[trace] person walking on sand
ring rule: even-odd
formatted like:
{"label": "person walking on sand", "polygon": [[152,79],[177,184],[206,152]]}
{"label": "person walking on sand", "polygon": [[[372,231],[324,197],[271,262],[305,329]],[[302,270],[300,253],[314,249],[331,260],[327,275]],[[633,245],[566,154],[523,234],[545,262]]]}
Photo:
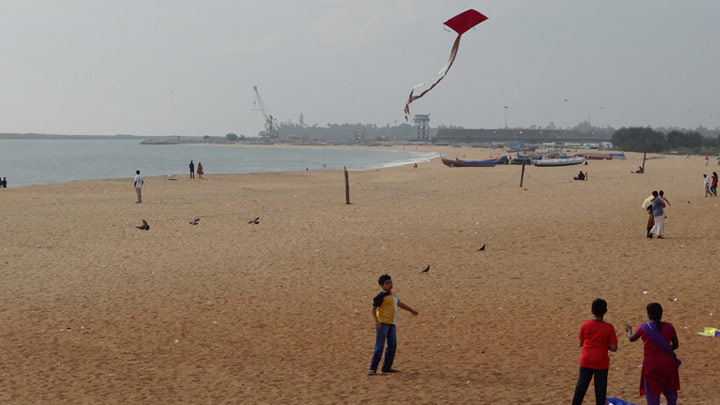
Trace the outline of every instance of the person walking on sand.
{"label": "person walking on sand", "polygon": [[630,343],[642,338],[644,343],[643,352],[643,359],[640,384],[640,395],[646,395],[647,405],[658,405],[660,401],[660,393],[664,394],[668,405],[676,405],[678,397],[677,392],[680,388],[678,370],[681,363],[674,351],[679,347],[678,337],[672,323],[661,321],[663,309],[659,303],[649,303],[646,308],[649,322],[641,324],[633,334],[631,325],[626,324],[626,330]]}
{"label": "person walking on sand", "polygon": [[581,405],[589,385],[590,380],[594,378],[596,405],[605,405],[606,401],[607,381],[610,359],[607,351],[617,351],[617,337],[613,326],[602,319],[607,311],[607,304],[605,300],[598,298],[592,302],[591,311],[593,318],[584,322],[581,327],[579,334],[580,344],[582,351],[579,366],[579,375],[571,405]]}
{"label": "person walking on sand", "polygon": [[711,181],[710,190],[715,197],[717,197],[718,176],[719,175],[715,172],[713,172]]}
{"label": "person walking on sand", "polygon": [[707,155],[704,160],[705,160],[705,166],[708,166],[709,162],[709,158]]}
{"label": "person walking on sand", "polygon": [[141,190],[144,182],[143,177],[140,173],[140,170],[136,170],[136,175],[134,179],[134,185],[137,197],[137,199],[136,203],[141,203],[142,201]]}
{"label": "person walking on sand", "polygon": [[197,173],[199,178],[202,179],[204,174],[203,167],[201,162],[199,162],[197,168]]}
{"label": "person walking on sand", "polygon": [[652,238],[652,234],[650,233],[655,223],[654,220],[654,216],[652,211],[650,207],[654,198],[658,197],[657,191],[653,191],[649,197],[644,200],[641,206],[648,214],[648,220],[646,228],[646,235],[648,238]]}
{"label": "person walking on sand", "polygon": [[705,197],[712,196],[712,192],[710,191],[710,187],[711,181],[710,183],[710,178],[708,178],[706,174],[703,174],[705,191]]}
{"label": "person walking on sand", "polygon": [[417,316],[418,312],[400,301],[396,294],[392,293],[393,284],[390,276],[386,274],[379,277],[378,283],[381,288],[381,292],[373,299],[372,314],[375,325],[376,333],[376,338],[375,345],[368,374],[370,376],[376,375],[386,340],[387,340],[387,347],[382,368],[382,373],[394,373],[399,371],[392,368],[397,345],[396,330],[398,307],[411,312],[413,316]]}
{"label": "person walking on sand", "polygon": [[[650,232],[650,238],[653,235],[660,239],[664,239],[664,213],[663,208],[665,208],[665,204],[662,198],[657,197],[652,200],[652,203],[649,208],[652,212],[654,217],[654,225]],[[653,195],[657,194],[654,191]]]}
{"label": "person walking on sand", "polygon": [[195,166],[193,160],[191,160],[189,164],[190,176],[191,179],[195,177]]}

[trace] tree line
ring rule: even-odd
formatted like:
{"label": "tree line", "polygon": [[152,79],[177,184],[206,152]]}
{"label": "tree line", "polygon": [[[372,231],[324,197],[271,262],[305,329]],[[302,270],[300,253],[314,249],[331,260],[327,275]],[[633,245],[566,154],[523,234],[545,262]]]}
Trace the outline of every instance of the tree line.
{"label": "tree line", "polygon": [[611,140],[615,148],[627,151],[638,152],[667,152],[674,151],[688,153],[715,153],[720,151],[720,131],[716,131],[714,135],[706,136],[697,131],[692,131],[672,130],[666,133],[647,127],[630,127],[628,128],[622,128],[614,132]]}

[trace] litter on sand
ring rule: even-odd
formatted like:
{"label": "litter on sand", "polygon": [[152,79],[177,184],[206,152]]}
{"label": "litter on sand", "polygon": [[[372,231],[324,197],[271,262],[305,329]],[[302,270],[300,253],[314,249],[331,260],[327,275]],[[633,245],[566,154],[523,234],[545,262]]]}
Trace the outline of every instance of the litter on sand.
{"label": "litter on sand", "polygon": [[704,331],[702,332],[698,332],[698,335],[712,337],[720,337],[720,329],[709,327],[704,327]]}

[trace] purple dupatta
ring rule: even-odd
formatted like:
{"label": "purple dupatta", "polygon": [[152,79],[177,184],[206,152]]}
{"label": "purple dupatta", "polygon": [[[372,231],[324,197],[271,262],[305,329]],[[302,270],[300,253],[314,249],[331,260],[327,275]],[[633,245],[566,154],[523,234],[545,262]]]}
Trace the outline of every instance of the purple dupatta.
{"label": "purple dupatta", "polygon": [[656,345],[661,349],[666,352],[674,358],[678,367],[682,364],[681,360],[677,358],[676,354],[670,345],[665,338],[658,329],[655,328],[652,322],[647,322],[640,325],[641,328],[647,337]]}

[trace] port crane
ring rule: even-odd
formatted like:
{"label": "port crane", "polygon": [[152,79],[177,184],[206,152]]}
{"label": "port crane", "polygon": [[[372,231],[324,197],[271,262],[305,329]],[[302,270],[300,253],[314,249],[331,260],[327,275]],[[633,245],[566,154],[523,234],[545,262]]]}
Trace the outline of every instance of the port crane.
{"label": "port crane", "polygon": [[278,138],[276,119],[268,112],[267,108],[263,102],[259,92],[257,86],[253,86],[256,98],[256,107],[258,107],[263,116],[265,120],[265,132],[261,135],[266,138]]}

